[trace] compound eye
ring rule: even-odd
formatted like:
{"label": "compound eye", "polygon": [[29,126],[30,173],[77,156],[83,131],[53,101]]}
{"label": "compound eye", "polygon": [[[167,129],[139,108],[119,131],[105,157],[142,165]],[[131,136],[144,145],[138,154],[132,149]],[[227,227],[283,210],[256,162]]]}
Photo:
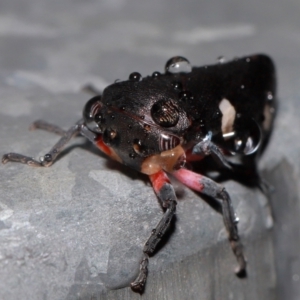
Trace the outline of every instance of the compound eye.
{"label": "compound eye", "polygon": [[179,118],[179,111],[178,107],[173,101],[169,100],[160,100],[153,105],[151,109],[151,115],[156,124],[157,124],[163,127],[171,127],[175,126],[178,122]]}
{"label": "compound eye", "polygon": [[95,119],[96,119],[95,116],[99,115],[99,111],[100,111],[102,105],[101,100],[101,96],[95,96],[87,102],[83,110],[83,117],[88,128],[94,132],[100,132],[99,126],[98,125]]}
{"label": "compound eye", "polygon": [[180,140],[178,136],[162,133],[161,132],[159,139],[159,150],[162,152],[173,149],[174,148],[180,144]]}

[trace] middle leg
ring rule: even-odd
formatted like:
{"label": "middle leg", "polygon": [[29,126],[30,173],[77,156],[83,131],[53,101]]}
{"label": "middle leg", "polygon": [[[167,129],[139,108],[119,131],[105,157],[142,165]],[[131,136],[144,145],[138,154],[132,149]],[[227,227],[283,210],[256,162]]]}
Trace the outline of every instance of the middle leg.
{"label": "middle leg", "polygon": [[221,200],[223,218],[226,229],[228,233],[228,238],[239,265],[238,269],[236,271],[237,276],[242,277],[246,277],[246,261],[243,252],[243,247],[241,243],[239,238],[237,225],[238,221],[237,217],[236,217],[230,197],[225,188],[215,182],[209,178],[185,169],[181,169],[172,173],[177,179],[190,188],[196,191],[200,192],[209,196],[215,199]]}

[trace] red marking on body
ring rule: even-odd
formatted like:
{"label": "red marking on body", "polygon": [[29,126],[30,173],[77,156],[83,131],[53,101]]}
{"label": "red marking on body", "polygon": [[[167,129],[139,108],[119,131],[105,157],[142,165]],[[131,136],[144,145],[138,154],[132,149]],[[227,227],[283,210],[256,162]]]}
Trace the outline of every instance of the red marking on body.
{"label": "red marking on body", "polygon": [[156,193],[158,193],[164,185],[165,184],[170,182],[169,178],[167,176],[164,171],[160,171],[154,174],[150,175],[149,176],[149,177],[151,181],[153,188]]}
{"label": "red marking on body", "polygon": [[204,189],[204,185],[201,182],[203,178],[203,176],[201,175],[185,169],[180,169],[180,170],[173,172],[172,175],[173,175],[181,182],[185,185],[194,190],[200,192]]}
{"label": "red marking on body", "polygon": [[112,152],[110,147],[109,147],[103,142],[102,137],[98,137],[96,141],[96,144],[99,149],[103,152],[109,156],[111,156]]}
{"label": "red marking on body", "polygon": [[113,149],[106,145],[103,141],[101,136],[100,136],[96,139],[95,143],[100,150],[107,155],[113,159],[122,163],[122,161],[121,159]]}

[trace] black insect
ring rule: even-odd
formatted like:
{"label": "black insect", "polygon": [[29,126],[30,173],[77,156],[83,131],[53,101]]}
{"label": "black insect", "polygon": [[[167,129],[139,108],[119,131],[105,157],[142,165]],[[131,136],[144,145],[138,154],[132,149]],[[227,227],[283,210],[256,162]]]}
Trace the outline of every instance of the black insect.
{"label": "black insect", "polygon": [[[260,152],[270,133],[274,117],[275,105],[275,70],[271,59],[264,55],[253,55],[224,63],[222,59],[219,64],[192,68],[188,60],[182,57],[173,57],[167,62],[164,75],[158,72],[144,78],[137,72],[130,74],[129,80],[112,84],[104,90],[102,96],[98,95],[89,100],[83,109],[83,118],[67,131],[42,121],[35,122],[34,127],[56,133],[62,136],[54,147],[38,161],[20,154],[10,153],[4,155],[1,162],[15,161],[37,167],[46,167],[50,166],[71,138],[79,134],[85,136],[110,157],[149,176],[155,192],[165,212],[162,218],[147,240],[143,249],[144,256],[140,264],[140,272],[135,281],[131,283],[131,288],[137,292],[142,292],[146,281],[148,260],[167,230],[176,210],[176,195],[166,173],[170,173],[190,188],[219,200],[230,243],[239,265],[238,274],[243,275],[246,271],[246,263],[237,228],[237,220],[230,197],[225,188],[207,177],[195,173],[185,168],[186,162],[193,162],[209,155],[220,164],[229,169],[234,169],[236,162],[247,169],[249,160],[255,165],[255,158]],[[237,158],[235,164],[229,161],[232,157]]]}

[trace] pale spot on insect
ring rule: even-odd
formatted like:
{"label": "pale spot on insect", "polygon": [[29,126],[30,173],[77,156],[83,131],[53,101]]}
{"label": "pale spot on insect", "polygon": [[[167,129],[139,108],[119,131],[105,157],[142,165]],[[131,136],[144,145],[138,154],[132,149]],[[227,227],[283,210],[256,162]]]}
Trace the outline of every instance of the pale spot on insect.
{"label": "pale spot on insect", "polygon": [[264,120],[262,124],[263,128],[263,129],[267,131],[271,129],[271,127],[273,120],[273,116],[275,112],[274,106],[273,108],[269,103],[267,103],[264,108],[264,113],[263,111],[264,119]]}
{"label": "pale spot on insect", "polygon": [[235,119],[236,115],[236,111],[232,104],[231,105],[230,101],[225,98],[223,98],[220,103],[219,106],[219,108],[222,113],[222,126],[221,124],[222,133],[225,134],[233,131],[233,126]]}

